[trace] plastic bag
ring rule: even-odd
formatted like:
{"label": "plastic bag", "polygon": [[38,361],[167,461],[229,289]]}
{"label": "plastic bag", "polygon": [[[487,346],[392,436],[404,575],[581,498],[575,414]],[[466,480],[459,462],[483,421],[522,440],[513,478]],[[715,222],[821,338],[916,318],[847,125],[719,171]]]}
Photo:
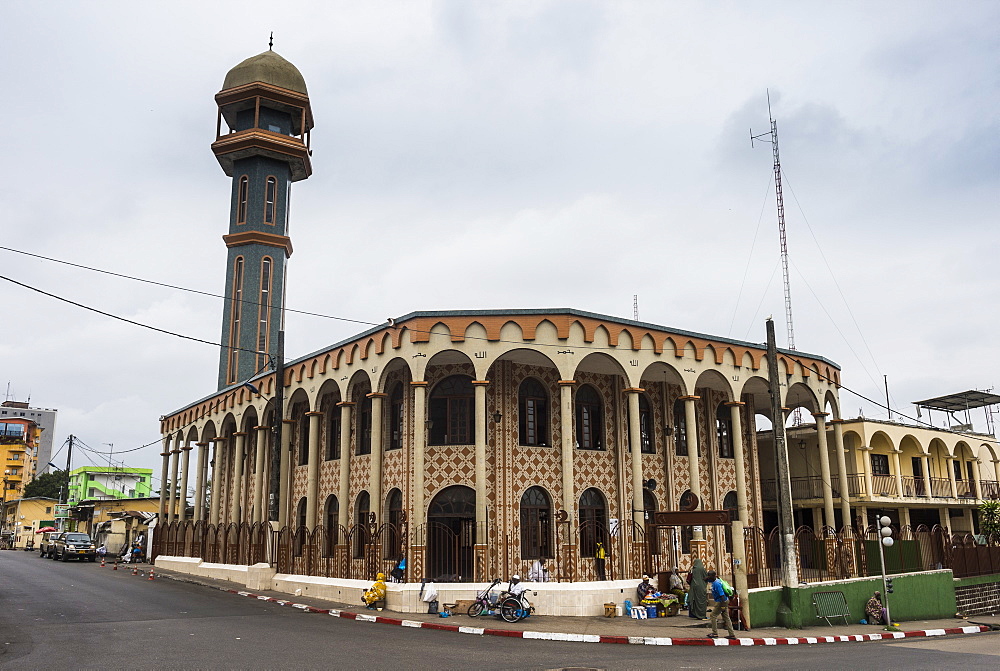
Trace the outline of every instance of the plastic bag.
{"label": "plastic bag", "polygon": [[430,583],[426,585],[422,599],[425,602],[429,603],[433,601],[437,601],[438,597],[438,592],[436,587],[434,583]]}

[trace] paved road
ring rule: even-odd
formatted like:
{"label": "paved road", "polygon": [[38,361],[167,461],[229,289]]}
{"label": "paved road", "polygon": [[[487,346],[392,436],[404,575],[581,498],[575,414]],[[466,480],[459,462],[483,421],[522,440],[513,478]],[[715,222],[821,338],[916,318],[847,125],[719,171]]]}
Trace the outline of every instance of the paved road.
{"label": "paved road", "polygon": [[474,636],[349,621],[241,597],[197,585],[164,579],[150,580],[96,564],[42,560],[34,553],[2,551],[0,563],[0,669],[270,669],[541,668],[717,668],[888,669],[1000,669],[1000,632],[938,639],[760,648],[664,647],[553,642]]}

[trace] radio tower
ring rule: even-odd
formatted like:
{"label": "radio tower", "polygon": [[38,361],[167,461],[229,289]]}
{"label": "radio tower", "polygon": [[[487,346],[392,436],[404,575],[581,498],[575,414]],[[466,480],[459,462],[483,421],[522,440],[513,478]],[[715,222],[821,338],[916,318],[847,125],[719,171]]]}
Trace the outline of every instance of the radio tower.
{"label": "radio tower", "polygon": [[[796,350],[795,341],[788,264],[788,255],[779,152],[778,137],[776,120],[772,116],[768,90],[767,95],[770,129],[767,133],[755,135],[750,131],[752,148],[754,140],[762,140],[771,143],[773,154],[773,166],[779,231],[780,253],[783,275],[784,299],[787,335],[787,345],[790,350]],[[794,425],[801,425],[801,410],[797,407],[794,412]]]}
{"label": "radio tower", "polygon": [[634,320],[637,321],[639,320],[638,299],[637,293],[633,298],[633,312]]}

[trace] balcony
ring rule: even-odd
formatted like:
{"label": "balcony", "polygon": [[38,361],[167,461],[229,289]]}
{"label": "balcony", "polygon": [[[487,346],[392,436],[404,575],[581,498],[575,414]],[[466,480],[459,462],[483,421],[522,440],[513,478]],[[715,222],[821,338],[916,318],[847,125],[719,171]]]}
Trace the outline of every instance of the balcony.
{"label": "balcony", "polygon": [[[898,498],[902,497],[915,498],[952,498],[951,481],[947,478],[930,478],[930,497],[928,497],[926,484],[923,477],[903,476],[901,493],[895,475],[872,475],[873,497]],[[823,487],[822,478],[817,476],[791,478],[791,491],[793,500],[798,501],[823,498]],[[854,498],[864,495],[865,491],[864,476],[860,474],[852,474],[847,476],[849,497]],[[983,499],[1000,499],[1000,481],[982,480],[981,484]],[[975,491],[973,483],[967,480],[956,480],[956,487],[958,498],[975,500]],[[761,495],[763,501],[772,502],[777,500],[775,479],[766,479],[761,481]],[[838,500],[841,496],[838,476],[834,475],[831,479],[833,497]]]}

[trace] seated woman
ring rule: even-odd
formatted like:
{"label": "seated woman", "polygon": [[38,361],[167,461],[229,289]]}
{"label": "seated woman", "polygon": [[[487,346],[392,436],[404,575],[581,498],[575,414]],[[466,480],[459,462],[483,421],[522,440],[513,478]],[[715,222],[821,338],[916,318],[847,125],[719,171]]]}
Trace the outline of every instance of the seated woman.
{"label": "seated woman", "polygon": [[867,622],[870,624],[884,624],[884,607],[881,600],[881,596],[880,592],[876,591],[867,603],[865,609]]}
{"label": "seated woman", "polygon": [[375,609],[376,602],[385,600],[386,591],[386,583],[385,585],[386,576],[382,573],[378,573],[376,579],[371,588],[364,592],[362,599],[363,603],[370,609]]}

